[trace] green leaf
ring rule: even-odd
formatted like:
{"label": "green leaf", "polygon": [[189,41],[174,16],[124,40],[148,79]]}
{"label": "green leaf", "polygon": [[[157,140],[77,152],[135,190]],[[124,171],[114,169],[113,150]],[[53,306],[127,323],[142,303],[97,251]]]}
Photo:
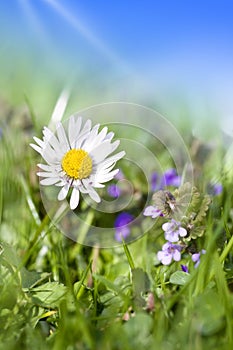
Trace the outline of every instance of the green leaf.
{"label": "green leaf", "polygon": [[204,294],[197,297],[195,301],[195,311],[194,322],[198,330],[202,335],[209,336],[215,334],[225,326],[224,313],[224,308],[220,301],[218,294],[211,290]]}
{"label": "green leaf", "polygon": [[96,281],[101,282],[107,289],[112,291],[117,294],[122,294],[122,292],[121,287],[120,287],[116,284],[110,281],[103,276],[95,274],[92,276],[94,277]]}
{"label": "green leaf", "polygon": [[39,273],[35,271],[29,271],[24,267],[20,270],[21,276],[21,280],[22,288],[27,289],[28,289],[32,288],[41,283],[45,280],[49,278],[51,275],[51,273]]}
{"label": "green leaf", "polygon": [[32,302],[36,304],[37,305],[45,307],[52,307],[50,308],[58,307],[61,301],[66,294],[67,293],[67,289],[64,285],[57,282],[49,282],[37,287],[30,290],[30,294],[32,299]]}
{"label": "green leaf", "polygon": [[177,271],[173,273],[170,277],[170,283],[177,285],[183,285],[189,280],[190,276],[191,275],[183,271]]}
{"label": "green leaf", "polygon": [[148,276],[147,273],[140,268],[137,268],[132,270],[132,279],[134,295],[134,298],[136,306],[144,306],[146,302],[145,301],[142,296],[147,292],[150,290],[150,281]]}

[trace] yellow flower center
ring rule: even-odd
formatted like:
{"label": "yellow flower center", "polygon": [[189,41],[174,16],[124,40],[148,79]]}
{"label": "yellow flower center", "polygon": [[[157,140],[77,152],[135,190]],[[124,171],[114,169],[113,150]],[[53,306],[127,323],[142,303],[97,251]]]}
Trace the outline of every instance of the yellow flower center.
{"label": "yellow flower center", "polygon": [[92,168],[92,160],[90,156],[89,156],[87,152],[81,149],[70,149],[64,156],[62,160],[62,167],[68,176],[74,179],[82,179],[86,178],[91,174]]}

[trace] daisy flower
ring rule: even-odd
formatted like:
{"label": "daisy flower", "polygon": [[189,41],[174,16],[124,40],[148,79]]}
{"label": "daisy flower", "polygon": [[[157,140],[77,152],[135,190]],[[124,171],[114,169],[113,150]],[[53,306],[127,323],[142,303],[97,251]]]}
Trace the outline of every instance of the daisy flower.
{"label": "daisy flower", "polygon": [[76,118],[71,116],[68,123],[67,133],[60,122],[56,130],[56,135],[48,128],[44,127],[42,140],[34,136],[35,143],[29,145],[40,154],[47,164],[37,164],[41,171],[36,174],[42,178],[39,183],[46,186],[53,185],[61,187],[58,196],[58,200],[63,200],[67,197],[69,190],[71,190],[70,203],[70,207],[73,211],[79,204],[80,193],[87,194],[98,204],[101,200],[98,194],[94,188],[100,188],[105,187],[104,183],[110,181],[118,173],[118,169],[113,170],[115,163],[125,155],[124,150],[112,156],[108,156],[116,150],[120,142],[119,140],[112,142],[114,136],[114,132],[108,132],[108,128],[106,127],[99,131],[100,124],[91,127],[91,121],[88,119],[84,125],[81,117]]}

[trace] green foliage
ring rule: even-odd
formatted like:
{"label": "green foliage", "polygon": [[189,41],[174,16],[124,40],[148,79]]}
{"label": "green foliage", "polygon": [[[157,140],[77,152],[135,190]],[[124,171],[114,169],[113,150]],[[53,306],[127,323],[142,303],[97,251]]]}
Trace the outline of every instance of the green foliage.
{"label": "green foliage", "polygon": [[[221,196],[211,197],[203,191],[208,181],[208,172],[203,169],[203,184],[198,183],[198,189],[187,182],[177,190],[170,189],[169,193],[160,190],[153,198],[157,206],[165,211],[166,219],[172,217],[181,219],[182,226],[189,228],[189,235],[185,242],[191,251],[191,242],[199,248],[206,247],[206,254],[202,256],[199,266],[195,269],[187,251],[180,262],[175,262],[168,266],[162,266],[155,257],[163,242],[160,217],[146,235],[129,245],[124,242],[120,247],[112,249],[99,249],[99,254],[95,256],[97,247],[85,247],[70,240],[64,236],[52,225],[42,206],[35,171],[36,157],[27,146],[33,133],[35,118],[33,107],[28,99],[27,103],[34,118],[27,117],[27,126],[21,125],[22,121],[11,120],[9,126],[4,122],[3,137],[0,141],[0,160],[1,164],[0,183],[0,350],[41,349],[69,350],[74,349],[108,350],[133,349],[159,349],[163,350],[184,349],[231,349],[233,345],[233,242],[232,234],[233,220],[233,190],[228,178],[223,184],[224,190]],[[134,173],[134,180],[142,201],[146,192],[144,184],[140,190],[142,175]],[[143,202],[133,201],[130,209],[138,213],[143,206]],[[180,263],[188,265],[189,273],[181,272]],[[88,220],[93,220],[95,214],[86,208]],[[81,227],[82,238],[87,233],[85,227]],[[105,222],[105,215],[100,213],[98,219]],[[224,236],[223,242],[219,245],[218,240]],[[141,231],[144,222],[136,228]],[[126,171],[130,176],[130,167]]]}

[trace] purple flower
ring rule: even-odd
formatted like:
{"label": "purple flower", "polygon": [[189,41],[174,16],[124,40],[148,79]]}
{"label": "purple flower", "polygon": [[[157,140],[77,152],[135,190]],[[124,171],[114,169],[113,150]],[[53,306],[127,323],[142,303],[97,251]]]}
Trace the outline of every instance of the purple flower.
{"label": "purple flower", "polygon": [[194,267],[197,268],[200,262],[200,259],[201,255],[202,255],[206,253],[206,250],[202,249],[201,252],[193,254],[192,255],[192,261],[195,263]]}
{"label": "purple flower", "polygon": [[150,206],[146,207],[143,214],[145,215],[143,216],[151,216],[153,219],[159,216],[163,216],[162,212],[160,210],[153,206]]}
{"label": "purple flower", "polygon": [[126,212],[121,212],[116,218],[114,223],[115,231],[115,238],[117,241],[121,241],[123,236],[123,240],[124,239],[128,237],[130,233],[130,229],[129,224],[134,220],[134,216]]}
{"label": "purple flower", "polygon": [[181,257],[181,253],[182,247],[178,245],[175,245],[169,242],[168,242],[163,245],[162,250],[157,253],[157,257],[160,262],[164,265],[169,265],[172,261],[172,260],[176,261],[180,261]]}
{"label": "purple flower", "polygon": [[181,183],[181,176],[178,175],[176,169],[172,168],[164,172],[161,183],[161,187],[163,188],[165,186],[170,186],[179,187]]}
{"label": "purple flower", "polygon": [[179,236],[183,237],[187,235],[187,232],[185,228],[181,227],[181,224],[173,219],[171,219],[171,222],[165,223],[162,226],[163,231],[164,229],[165,235],[165,239],[169,241],[170,242],[176,242],[179,240]]}
{"label": "purple flower", "polygon": [[157,172],[153,172],[151,176],[151,190],[154,191],[158,191],[156,190],[160,189],[160,177],[158,173]]}
{"label": "purple flower", "polygon": [[212,183],[214,184],[209,184],[207,187],[208,193],[214,196],[220,195],[222,193],[223,187],[221,183]]}
{"label": "purple flower", "polygon": [[119,197],[121,193],[121,189],[116,184],[112,184],[108,186],[107,191],[109,195],[110,196],[114,198],[118,198]]}
{"label": "purple flower", "polygon": [[189,273],[188,268],[186,265],[182,265],[181,263],[181,268],[183,272]]}
{"label": "purple flower", "polygon": [[123,172],[119,169],[118,173],[114,176],[115,179],[120,180],[124,179],[125,178]]}

